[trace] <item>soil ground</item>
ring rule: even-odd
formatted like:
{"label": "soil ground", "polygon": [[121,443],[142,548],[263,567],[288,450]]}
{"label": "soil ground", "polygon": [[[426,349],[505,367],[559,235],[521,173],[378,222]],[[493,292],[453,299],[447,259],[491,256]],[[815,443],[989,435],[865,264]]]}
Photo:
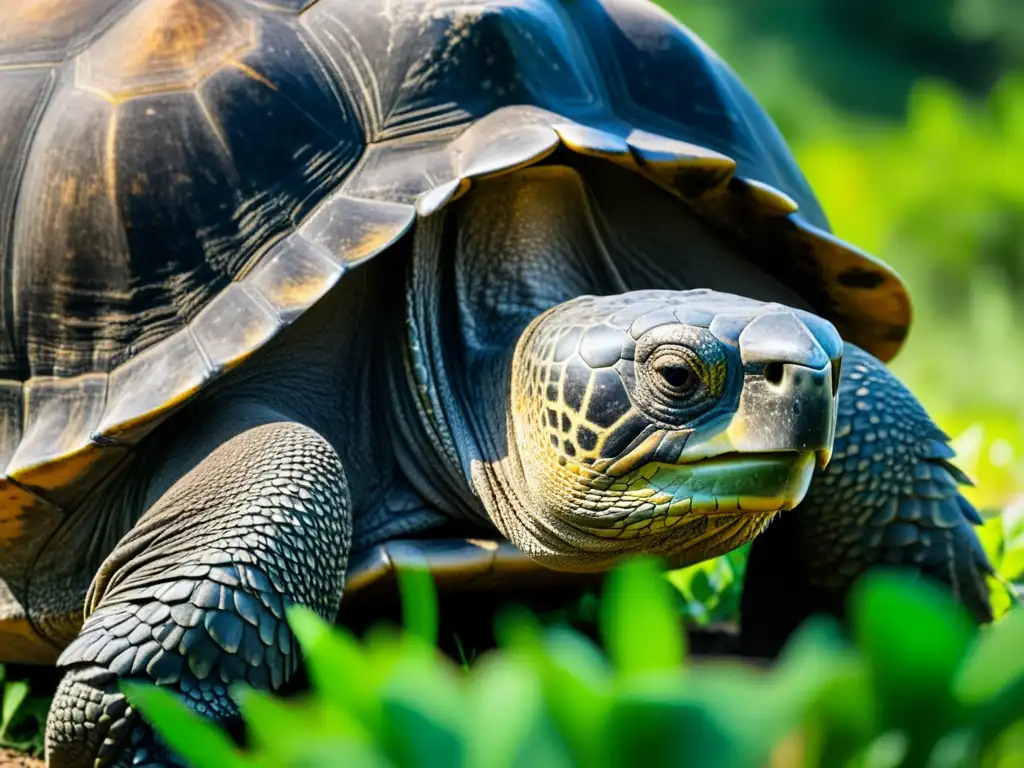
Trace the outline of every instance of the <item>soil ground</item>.
{"label": "soil ground", "polygon": [[12,750],[0,748],[0,768],[44,768],[43,760],[30,757]]}

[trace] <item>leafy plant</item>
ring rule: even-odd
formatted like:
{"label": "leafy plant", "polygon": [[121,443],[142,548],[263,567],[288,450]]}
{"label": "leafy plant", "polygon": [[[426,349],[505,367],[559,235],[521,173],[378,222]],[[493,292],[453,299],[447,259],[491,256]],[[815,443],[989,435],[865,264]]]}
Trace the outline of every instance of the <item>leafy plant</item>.
{"label": "leafy plant", "polygon": [[1002,512],[988,515],[980,533],[983,544],[990,559],[1001,578],[1015,585],[1019,596],[1024,599],[1024,497],[1020,497]]}
{"label": "leafy plant", "polygon": [[299,606],[287,614],[307,660],[313,692],[289,702],[243,687],[232,688],[248,726],[250,749],[239,749],[214,725],[189,712],[167,689],[130,682],[123,685],[131,701],[196,768],[256,766],[652,766],[753,767],[784,765],[874,768],[885,766],[1007,766],[1024,757],[1020,736],[1024,713],[1024,610],[1014,610],[1003,621],[979,631],[951,599],[931,585],[897,573],[875,572],[860,582],[851,600],[852,642],[829,620],[814,618],[803,627],[772,669],[737,664],[688,662],[670,588],[653,560],[638,558],[611,572],[599,612],[604,651],[575,631],[562,627],[543,628],[530,611],[518,610],[504,614],[497,628],[502,643],[466,672],[434,650],[436,599],[427,574],[408,575],[402,582],[407,625],[403,632],[378,627],[363,643]]}
{"label": "leafy plant", "polygon": [[43,726],[49,706],[49,698],[34,694],[28,681],[19,679],[11,680],[7,679],[7,668],[0,663],[0,747],[8,747],[31,753],[40,753],[43,748]]}
{"label": "leafy plant", "polygon": [[721,556],[669,572],[668,579],[677,588],[683,599],[683,615],[692,623],[698,626],[734,622],[738,619],[743,582],[750,545],[748,544]]}

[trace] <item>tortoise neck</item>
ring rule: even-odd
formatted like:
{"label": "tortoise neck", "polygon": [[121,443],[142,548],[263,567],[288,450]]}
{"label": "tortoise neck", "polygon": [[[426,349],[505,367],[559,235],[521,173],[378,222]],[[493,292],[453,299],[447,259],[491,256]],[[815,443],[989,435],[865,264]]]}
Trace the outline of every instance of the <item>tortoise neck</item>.
{"label": "tortoise neck", "polygon": [[389,353],[388,378],[392,408],[391,431],[399,466],[412,485],[427,501],[448,514],[477,522],[486,522],[488,518],[480,499],[474,494],[468,468],[477,452],[473,435],[466,425],[461,398],[456,390],[457,381],[448,375],[458,338],[450,329],[452,319],[446,307],[443,252],[446,214],[442,213],[418,221],[413,235],[401,311],[392,312],[400,342],[385,345]]}
{"label": "tortoise neck", "polygon": [[537,514],[525,497],[525,483],[510,424],[510,395],[515,347],[522,333],[539,314],[584,293],[619,293],[625,286],[607,259],[588,205],[583,181],[575,171],[561,166],[545,166],[478,183],[466,196],[443,212],[417,222],[406,294],[405,393],[410,393],[408,413],[416,412],[423,437],[414,444],[429,447],[415,466],[422,483],[431,471],[451,491],[458,490],[458,504],[493,522],[505,536]]}
{"label": "tortoise neck", "polygon": [[515,347],[522,333],[539,314],[583,294],[619,293],[626,288],[610,260],[591,210],[582,176],[565,166],[540,166],[481,183],[447,209],[418,221],[413,234],[403,309],[402,344],[391,345],[401,353],[393,358],[391,385],[395,406],[395,441],[398,460],[408,478],[423,496],[448,513],[493,522],[505,535],[537,514],[526,501],[524,480],[509,421],[511,380]]}

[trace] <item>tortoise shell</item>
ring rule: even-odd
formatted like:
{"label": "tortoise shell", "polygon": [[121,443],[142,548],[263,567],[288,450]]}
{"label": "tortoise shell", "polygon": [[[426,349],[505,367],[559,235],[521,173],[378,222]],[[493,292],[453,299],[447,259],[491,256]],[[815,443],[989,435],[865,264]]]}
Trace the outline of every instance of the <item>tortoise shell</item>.
{"label": "tortoise shell", "polygon": [[637,0],[388,0],[24,0],[5,9],[0,34],[0,445],[0,533],[7,576],[28,565],[44,538],[155,426],[221,374],[242,362],[326,293],[344,274],[402,238],[419,216],[429,216],[468,191],[475,180],[542,162],[555,151],[601,158],[641,174],[734,235],[853,342],[888,360],[905,338],[910,308],[904,285],[884,264],[831,236],[817,202],[774,126],[729,68],[697,38],[656,6]]}

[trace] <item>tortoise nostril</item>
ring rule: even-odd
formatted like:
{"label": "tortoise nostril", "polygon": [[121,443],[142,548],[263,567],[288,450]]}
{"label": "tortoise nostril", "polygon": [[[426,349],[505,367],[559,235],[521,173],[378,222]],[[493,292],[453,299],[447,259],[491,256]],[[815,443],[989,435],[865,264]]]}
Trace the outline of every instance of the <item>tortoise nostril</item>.
{"label": "tortoise nostril", "polygon": [[763,373],[764,379],[771,384],[775,385],[779,385],[782,381],[784,373],[784,368],[782,363],[770,363],[765,365]]}

